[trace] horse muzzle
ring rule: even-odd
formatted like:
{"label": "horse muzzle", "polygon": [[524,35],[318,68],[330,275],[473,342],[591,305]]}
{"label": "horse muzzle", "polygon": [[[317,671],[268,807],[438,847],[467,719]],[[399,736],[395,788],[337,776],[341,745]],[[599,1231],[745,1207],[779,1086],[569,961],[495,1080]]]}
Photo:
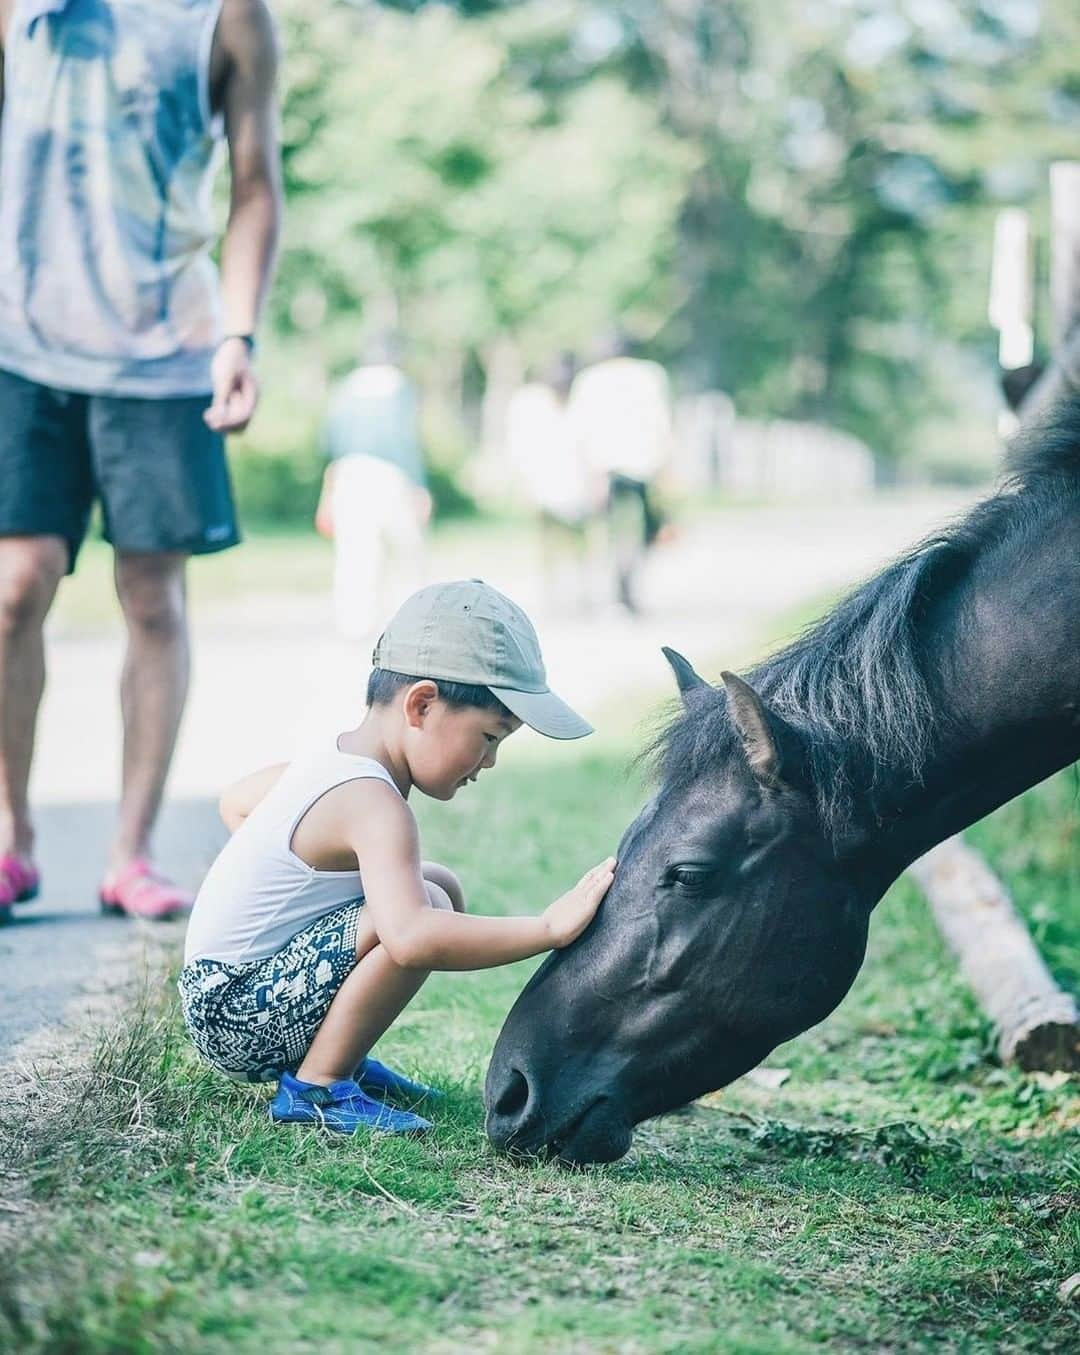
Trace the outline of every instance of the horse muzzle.
{"label": "horse muzzle", "polygon": [[570,1165],[613,1161],[626,1154],[632,1139],[632,1124],[614,1095],[585,1086],[574,1086],[571,1079],[559,1079],[561,1084],[542,1091],[537,1078],[510,1064],[502,1065],[494,1059],[488,1073],[485,1098],[487,1106],[486,1132],[494,1147],[513,1156],[555,1159]]}

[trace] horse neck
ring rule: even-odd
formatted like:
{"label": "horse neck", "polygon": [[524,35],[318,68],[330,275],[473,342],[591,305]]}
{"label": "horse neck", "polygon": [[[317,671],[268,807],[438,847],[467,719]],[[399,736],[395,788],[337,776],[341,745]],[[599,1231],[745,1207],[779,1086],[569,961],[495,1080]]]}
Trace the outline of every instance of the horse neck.
{"label": "horse neck", "polygon": [[963,829],[1080,756],[1080,495],[1074,492],[1049,499],[1038,528],[1017,528],[1003,543],[990,543],[961,579],[925,610],[919,629],[934,707],[944,713],[940,731],[919,783],[878,798],[878,824],[863,859],[876,860],[887,874],[884,885],[936,843]]}

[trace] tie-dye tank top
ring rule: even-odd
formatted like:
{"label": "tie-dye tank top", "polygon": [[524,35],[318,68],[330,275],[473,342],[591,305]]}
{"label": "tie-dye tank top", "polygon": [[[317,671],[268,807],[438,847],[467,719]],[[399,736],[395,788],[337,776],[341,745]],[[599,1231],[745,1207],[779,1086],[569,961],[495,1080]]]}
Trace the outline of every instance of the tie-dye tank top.
{"label": "tie-dye tank top", "polygon": [[210,52],[221,0],[16,0],[5,42],[5,93],[0,135],[0,367],[56,389],[150,398],[208,393],[209,365],[221,328],[217,272],[209,253],[213,235],[210,198],[222,128],[209,103]]}

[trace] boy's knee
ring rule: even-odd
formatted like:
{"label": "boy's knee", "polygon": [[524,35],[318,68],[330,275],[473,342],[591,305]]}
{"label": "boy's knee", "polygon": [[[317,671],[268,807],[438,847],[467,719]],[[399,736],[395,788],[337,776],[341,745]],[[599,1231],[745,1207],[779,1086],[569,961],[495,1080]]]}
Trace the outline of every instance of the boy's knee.
{"label": "boy's knee", "polygon": [[460,881],[453,871],[437,863],[429,862],[423,862],[422,871],[425,882],[437,886],[447,894],[450,899],[452,907],[458,911],[464,911],[464,894]]}
{"label": "boy's knee", "polygon": [[425,879],[425,886],[428,899],[432,908],[445,911],[454,911],[454,905],[449,893],[440,885]]}

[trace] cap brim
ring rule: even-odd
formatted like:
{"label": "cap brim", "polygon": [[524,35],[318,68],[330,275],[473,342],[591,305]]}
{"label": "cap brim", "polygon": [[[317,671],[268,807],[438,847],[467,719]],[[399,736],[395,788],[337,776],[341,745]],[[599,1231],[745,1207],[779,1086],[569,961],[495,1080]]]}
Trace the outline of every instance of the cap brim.
{"label": "cap brim", "polygon": [[593,727],[561,699],[549,690],[542,692],[530,692],[493,686],[488,689],[516,716],[533,729],[546,737],[569,740],[583,737],[594,732]]}

